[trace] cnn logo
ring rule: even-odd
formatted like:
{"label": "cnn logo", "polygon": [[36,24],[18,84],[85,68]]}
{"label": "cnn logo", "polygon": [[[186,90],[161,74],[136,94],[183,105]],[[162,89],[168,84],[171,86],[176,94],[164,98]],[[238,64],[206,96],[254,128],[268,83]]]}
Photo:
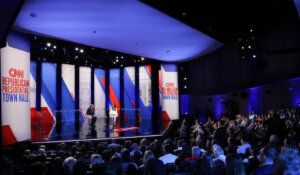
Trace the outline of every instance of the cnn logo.
{"label": "cnn logo", "polygon": [[18,70],[14,68],[10,68],[12,69],[9,69],[9,74],[11,77],[24,78],[24,70]]}

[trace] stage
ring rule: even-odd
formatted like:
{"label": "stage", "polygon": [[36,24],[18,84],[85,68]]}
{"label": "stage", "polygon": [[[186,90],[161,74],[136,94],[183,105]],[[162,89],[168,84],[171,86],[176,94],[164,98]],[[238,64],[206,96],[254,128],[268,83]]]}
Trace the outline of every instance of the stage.
{"label": "stage", "polygon": [[129,120],[129,119],[122,121],[113,121],[112,119],[104,118],[97,118],[94,125],[92,122],[92,119],[87,119],[81,122],[72,121],[58,122],[36,121],[33,123],[31,123],[31,130],[32,142],[53,142],[58,141],[91,140],[99,140],[113,138],[123,138],[158,136],[162,135],[169,125],[170,121],[156,121],[154,122],[149,119],[139,120]]}

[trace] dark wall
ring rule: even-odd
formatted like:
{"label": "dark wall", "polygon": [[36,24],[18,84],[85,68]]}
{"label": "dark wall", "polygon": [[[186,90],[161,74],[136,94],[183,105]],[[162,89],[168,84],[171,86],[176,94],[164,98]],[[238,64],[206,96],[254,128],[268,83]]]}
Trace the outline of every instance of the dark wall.
{"label": "dark wall", "polygon": [[234,90],[246,88],[265,84],[296,77],[300,77],[300,25],[298,17],[297,19],[291,19],[273,25],[266,28],[257,30],[256,40],[257,54],[257,59],[242,61],[240,53],[240,46],[237,41],[239,36],[225,42],[223,47],[212,53],[203,57],[182,64],[185,68],[188,79],[188,85],[189,89],[183,93],[186,94],[194,95],[205,94],[213,94],[229,92]]}
{"label": "dark wall", "polygon": [[181,104],[181,114],[189,113],[204,119],[207,114],[217,119],[222,114],[227,113],[229,117],[230,115],[235,116],[235,114],[240,113],[246,116],[253,110],[260,114],[265,112],[270,109],[281,109],[287,107],[292,108],[290,107],[296,108],[298,103],[300,103],[300,78],[288,80],[262,86],[253,87],[253,88],[242,89],[225,93],[210,95],[181,95]]}

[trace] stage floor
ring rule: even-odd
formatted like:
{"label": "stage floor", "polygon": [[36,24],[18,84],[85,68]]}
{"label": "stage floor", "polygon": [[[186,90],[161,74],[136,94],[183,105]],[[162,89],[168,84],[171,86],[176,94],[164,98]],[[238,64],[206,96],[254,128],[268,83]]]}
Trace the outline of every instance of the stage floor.
{"label": "stage floor", "polygon": [[59,123],[36,122],[31,124],[31,128],[32,142],[51,141],[75,140],[94,139],[114,138],[123,137],[151,136],[152,135],[161,135],[169,125],[169,121],[152,122],[151,119],[135,120],[130,120],[128,119],[123,122],[119,121],[115,122],[111,119],[105,118],[98,118],[93,126],[91,119],[87,119],[84,121],[76,123],[75,121],[67,121]]}

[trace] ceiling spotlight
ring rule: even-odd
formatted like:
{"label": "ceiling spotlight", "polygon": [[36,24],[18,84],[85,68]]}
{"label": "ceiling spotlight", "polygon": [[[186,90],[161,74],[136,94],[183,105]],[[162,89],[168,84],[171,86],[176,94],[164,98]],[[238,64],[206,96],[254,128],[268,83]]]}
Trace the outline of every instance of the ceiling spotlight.
{"label": "ceiling spotlight", "polygon": [[113,62],[113,64],[116,64],[116,62]]}
{"label": "ceiling spotlight", "polygon": [[187,80],[186,76],[185,78],[184,76],[184,80]]}
{"label": "ceiling spotlight", "polygon": [[118,56],[115,57],[118,59]]}
{"label": "ceiling spotlight", "polygon": [[242,46],[241,48],[243,51],[244,47],[244,46]]}
{"label": "ceiling spotlight", "polygon": [[255,53],[254,55],[252,55],[253,58],[257,58],[256,57]]}
{"label": "ceiling spotlight", "polygon": [[121,59],[123,59],[123,56],[121,56]]}
{"label": "ceiling spotlight", "polygon": [[91,49],[94,50],[94,48]]}
{"label": "ceiling spotlight", "polygon": [[43,61],[46,61],[46,58],[44,58]]}
{"label": "ceiling spotlight", "polygon": [[121,67],[123,67],[123,64],[121,64]]}
{"label": "ceiling spotlight", "polygon": [[100,68],[102,68],[101,64],[99,67]]}
{"label": "ceiling spotlight", "polygon": [[54,44],[53,48],[56,49],[56,46]]}
{"label": "ceiling spotlight", "polygon": [[89,65],[92,67],[93,67],[93,64]]}
{"label": "ceiling spotlight", "polygon": [[82,49],[80,49],[80,52],[83,53],[85,51]]}
{"label": "ceiling spotlight", "polygon": [[245,59],[245,56],[242,56],[242,59]]}
{"label": "ceiling spotlight", "polygon": [[36,40],[37,38],[35,35],[34,39]]}
{"label": "ceiling spotlight", "polygon": [[77,46],[75,49],[77,52],[79,50]]}
{"label": "ceiling spotlight", "polygon": [[251,46],[249,44],[248,48],[251,49]]}
{"label": "ceiling spotlight", "polygon": [[250,29],[250,32],[253,32],[253,29]]}
{"label": "ceiling spotlight", "polygon": [[47,50],[46,46],[44,49]]}
{"label": "ceiling spotlight", "polygon": [[187,85],[184,85],[184,89],[187,89]]}
{"label": "ceiling spotlight", "polygon": [[89,61],[86,60],[85,62],[87,63]]}
{"label": "ceiling spotlight", "polygon": [[118,58],[117,60],[116,58],[116,62],[119,62]]}
{"label": "ceiling spotlight", "polygon": [[108,50],[105,50],[106,53],[108,53]]}
{"label": "ceiling spotlight", "polygon": [[144,61],[146,59],[143,57],[141,57],[141,60]]}
{"label": "ceiling spotlight", "polygon": [[240,38],[237,40],[240,42],[243,40]]}
{"label": "ceiling spotlight", "polygon": [[50,47],[51,45],[50,41],[49,43],[48,41],[47,46]]}
{"label": "ceiling spotlight", "polygon": [[76,59],[79,57],[76,55],[75,58]]}
{"label": "ceiling spotlight", "polygon": [[51,49],[51,52],[53,52],[53,49]]}
{"label": "ceiling spotlight", "polygon": [[184,12],[183,11],[182,16],[186,16],[186,13]]}

